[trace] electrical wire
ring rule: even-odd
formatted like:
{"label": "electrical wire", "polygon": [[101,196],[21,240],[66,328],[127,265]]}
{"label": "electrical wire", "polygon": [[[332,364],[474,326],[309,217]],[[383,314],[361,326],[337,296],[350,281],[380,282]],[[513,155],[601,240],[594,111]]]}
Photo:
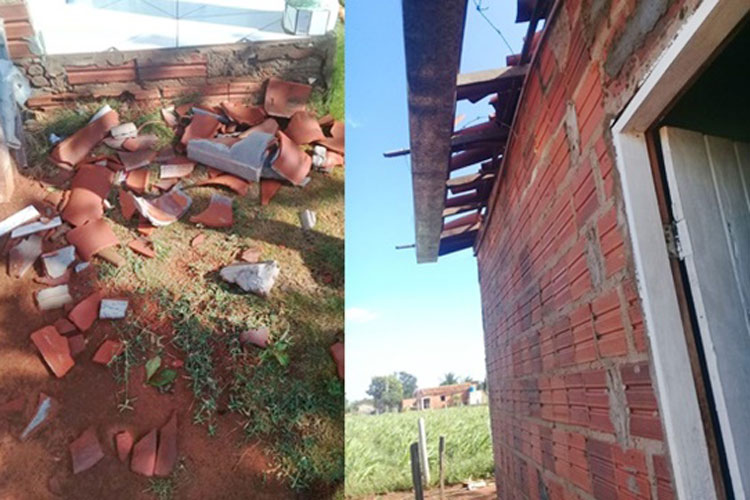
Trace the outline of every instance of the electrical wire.
{"label": "electrical wire", "polygon": [[482,0],[472,0],[475,6],[477,11],[493,29],[501,38],[507,47],[510,53],[514,53],[513,49],[499,28],[489,19],[485,13],[485,11],[489,9],[489,7],[482,7]]}

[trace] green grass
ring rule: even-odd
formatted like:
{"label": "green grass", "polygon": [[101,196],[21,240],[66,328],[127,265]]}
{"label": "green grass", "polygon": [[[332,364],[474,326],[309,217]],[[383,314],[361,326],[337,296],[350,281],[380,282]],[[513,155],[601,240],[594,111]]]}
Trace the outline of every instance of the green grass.
{"label": "green grass", "polygon": [[489,422],[488,406],[476,406],[417,412],[394,413],[371,416],[350,414],[346,416],[345,432],[346,438],[346,469],[345,490],[347,496],[358,496],[387,493],[391,491],[408,490],[412,488],[409,445],[417,440],[417,421],[422,416],[425,420],[432,485],[438,483],[438,442],[440,434],[445,436],[446,444],[445,475],[447,484],[456,484],[468,479],[490,478],[494,471]]}

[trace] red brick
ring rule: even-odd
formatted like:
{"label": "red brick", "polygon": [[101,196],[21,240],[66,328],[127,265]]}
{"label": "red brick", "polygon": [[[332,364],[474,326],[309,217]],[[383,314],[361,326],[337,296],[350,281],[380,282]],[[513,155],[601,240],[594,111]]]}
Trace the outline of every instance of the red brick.
{"label": "red brick", "polygon": [[65,66],[68,82],[72,85],[98,83],[125,82],[135,81],[137,77],[135,63],[133,60],[125,64],[117,66],[99,66],[95,65],[79,66]]}
{"label": "red brick", "polygon": [[659,440],[663,437],[662,428],[658,408],[658,402],[654,393],[647,363],[628,364],[621,367],[621,375],[630,412],[630,432],[634,435]]}
{"label": "red brick", "polygon": [[574,177],[573,182],[574,190],[574,206],[576,214],[576,220],[578,227],[582,227],[594,213],[598,207],[598,200],[596,194],[596,188],[590,162],[586,160]]}
{"label": "red brick", "polygon": [[662,455],[654,455],[653,458],[654,473],[656,480],[658,500],[672,500],[676,498],[672,484],[672,477],[668,461],[666,457]]}
{"label": "red brick", "polygon": [[622,321],[619,298],[616,290],[612,290],[605,295],[595,300],[592,305],[592,309],[594,316],[594,325],[597,337],[597,344],[600,356],[607,357],[622,355],[627,353],[627,347],[625,331]]}

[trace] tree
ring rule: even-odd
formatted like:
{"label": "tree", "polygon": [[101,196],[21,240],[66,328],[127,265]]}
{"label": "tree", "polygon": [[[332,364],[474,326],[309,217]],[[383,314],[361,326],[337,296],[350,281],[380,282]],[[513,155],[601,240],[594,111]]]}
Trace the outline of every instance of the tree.
{"label": "tree", "polygon": [[375,406],[378,413],[391,410],[398,409],[403,398],[403,385],[396,375],[383,376],[373,377],[369,388],[367,394],[373,397]]}
{"label": "tree", "polygon": [[408,398],[413,397],[414,393],[417,388],[417,377],[411,374],[401,371],[397,375],[402,384],[403,390],[403,395]]}
{"label": "tree", "polygon": [[458,383],[458,379],[454,373],[450,372],[445,374],[443,380],[440,384],[440,386],[444,386],[457,384]]}

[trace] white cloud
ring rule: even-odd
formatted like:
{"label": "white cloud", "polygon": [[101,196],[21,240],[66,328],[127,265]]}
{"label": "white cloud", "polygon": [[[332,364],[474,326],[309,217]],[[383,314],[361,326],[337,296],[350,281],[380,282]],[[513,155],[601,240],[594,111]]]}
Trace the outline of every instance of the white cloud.
{"label": "white cloud", "polygon": [[346,124],[352,128],[360,128],[363,124],[360,122],[350,117],[346,117]]}
{"label": "white cloud", "polygon": [[358,323],[364,323],[372,321],[378,316],[373,312],[363,308],[351,307],[346,309],[345,315],[346,321]]}

